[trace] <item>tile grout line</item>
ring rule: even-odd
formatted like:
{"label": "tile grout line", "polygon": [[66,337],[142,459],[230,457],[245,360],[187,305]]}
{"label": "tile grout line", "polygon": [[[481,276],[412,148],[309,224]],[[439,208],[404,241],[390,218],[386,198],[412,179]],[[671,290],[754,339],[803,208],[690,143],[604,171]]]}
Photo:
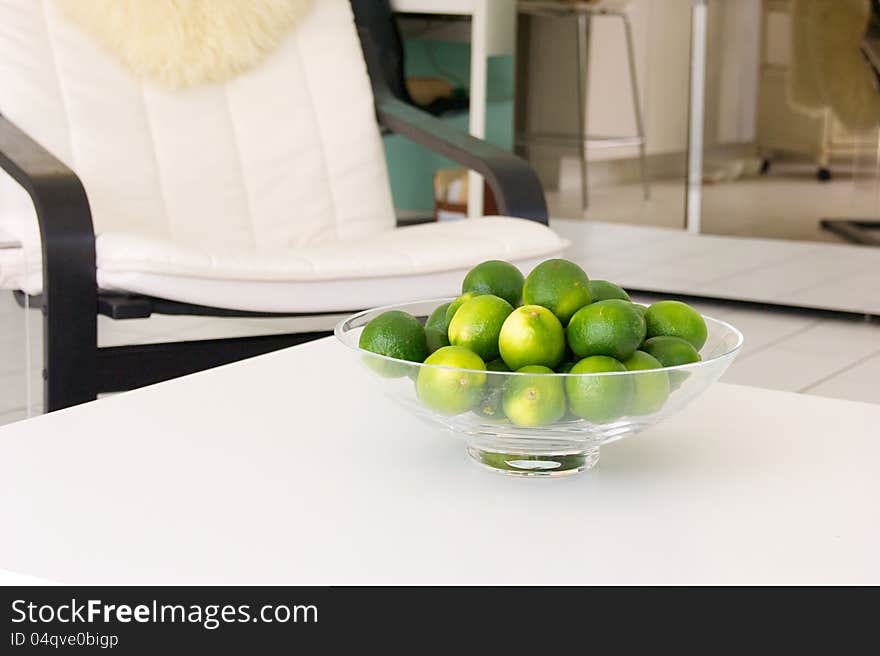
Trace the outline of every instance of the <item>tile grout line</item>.
{"label": "tile grout line", "polygon": [[[745,274],[752,274],[781,263],[791,264],[821,250],[825,244],[817,243],[809,245],[811,247],[800,253],[791,253],[772,263],[765,262],[744,268],[733,272],[711,277],[701,282],[703,286],[720,284],[731,278]],[[771,301],[777,302],[782,298],[794,294],[801,294],[831,282],[839,282],[854,276],[863,275],[872,269],[859,269],[855,271],[851,271],[834,275],[822,281],[800,286],[772,295]],[[622,276],[643,274],[649,267],[644,266],[626,267],[615,275]],[[658,240],[651,240],[650,244],[665,243],[678,241],[678,236],[668,236]],[[660,260],[658,264],[670,263],[670,260]],[[845,244],[829,244],[833,246],[848,246]],[[711,235],[715,237],[723,238],[727,236]],[[700,293],[699,291],[695,292],[691,289],[690,293]],[[677,293],[689,293],[681,291]]]}
{"label": "tile grout line", "polygon": [[703,281],[703,284],[709,285],[719,283],[731,277],[759,272],[762,269],[770,268],[780,264],[785,264],[800,259],[810,253],[800,253],[784,257],[769,263],[765,262],[734,271],[733,272]]}
{"label": "tile grout line", "polygon": [[785,341],[795,336],[803,333],[824,322],[824,319],[816,319],[811,321],[807,324],[790,333],[788,333],[777,338],[750,352],[742,354],[735,362],[744,360],[756,354],[760,353]]}
{"label": "tile grout line", "polygon": [[879,356],[880,356],[880,349],[879,349],[870,353],[866,356],[860,359],[857,359],[843,367],[802,388],[798,389],[796,393],[806,393],[824,383],[827,382],[848,371],[858,364],[867,362]]}
{"label": "tile grout line", "polygon": [[[839,275],[834,275],[823,280],[822,282],[801,287],[783,292],[785,296],[800,294],[824,285],[830,283],[841,282],[851,277],[863,275],[871,270],[867,268],[854,273],[850,272]],[[779,296],[773,296],[774,300],[779,298]]]}

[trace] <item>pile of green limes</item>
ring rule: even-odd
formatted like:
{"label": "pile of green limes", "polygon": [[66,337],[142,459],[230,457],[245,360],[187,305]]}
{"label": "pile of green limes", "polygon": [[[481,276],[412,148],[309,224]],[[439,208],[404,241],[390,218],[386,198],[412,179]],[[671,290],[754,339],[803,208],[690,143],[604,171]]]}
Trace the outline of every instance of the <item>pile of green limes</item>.
{"label": "pile of green limes", "polygon": [[[425,323],[402,311],[388,311],[370,320],[360,336],[359,347],[391,358],[440,366],[419,368],[416,383],[418,398],[430,409],[450,416],[473,410],[484,417],[528,427],[548,425],[569,416],[603,424],[627,416],[652,414],[662,407],[671,391],[681,385],[688,372],[663,368],[698,362],[708,331],[701,314],[685,303],[666,299],[647,307],[632,303],[624,289],[604,280],[590,280],[581,267],[564,259],[550,259],[540,264],[526,277],[511,263],[491,259],[476,266],[464,278],[461,297],[435,308]],[[383,360],[371,365],[384,376],[406,376],[408,365]],[[555,373],[583,374],[651,370],[637,376],[550,376]],[[514,372],[532,374],[527,376],[495,376],[484,372]]]}

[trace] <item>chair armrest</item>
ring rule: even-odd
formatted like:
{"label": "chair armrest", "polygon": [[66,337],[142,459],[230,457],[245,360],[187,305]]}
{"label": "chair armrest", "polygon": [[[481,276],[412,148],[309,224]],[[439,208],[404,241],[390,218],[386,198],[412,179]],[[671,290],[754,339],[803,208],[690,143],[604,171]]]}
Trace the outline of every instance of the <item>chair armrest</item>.
{"label": "chair armrest", "polygon": [[44,407],[46,412],[95,399],[97,391],[96,343],[97,335],[97,297],[95,236],[88,200],[83,186],[75,173],[5,117],[0,116],[0,167],[25,189],[33,201],[41,236],[43,284],[41,310],[43,315],[44,337],[43,343]]}
{"label": "chair armrest", "polygon": [[53,284],[64,282],[66,288],[81,282],[95,286],[95,237],[88,200],[81,182],[74,172],[5,117],[0,116],[0,165],[30,196],[34,204],[42,241],[44,288],[47,293]]}
{"label": "chair armrest", "polygon": [[495,197],[500,214],[533,220],[544,224],[548,223],[547,209],[542,187],[535,173],[524,160],[500,148],[473,137],[426,113],[387,94],[376,97],[376,110],[380,125],[415,142],[484,176]]}
{"label": "chair armrest", "polygon": [[[50,312],[69,334],[93,335],[97,300],[95,237],[88,200],[82,184],[74,172],[5,117],[0,116],[0,165],[30,196],[34,204],[41,237],[43,282],[42,311],[47,317]],[[63,337],[54,332],[47,336],[43,347],[48,355],[64,348]],[[67,356],[66,364],[73,368],[88,364],[85,353]],[[47,394],[54,395],[54,389]]]}
{"label": "chair armrest", "polygon": [[385,79],[373,39],[365,28],[359,26],[358,30],[372,86],[378,122],[383,127],[403,136],[484,176],[495,197],[500,214],[528,219],[548,225],[548,215],[543,189],[536,174],[526,161],[513,154],[452,127],[447,123],[393,96]]}

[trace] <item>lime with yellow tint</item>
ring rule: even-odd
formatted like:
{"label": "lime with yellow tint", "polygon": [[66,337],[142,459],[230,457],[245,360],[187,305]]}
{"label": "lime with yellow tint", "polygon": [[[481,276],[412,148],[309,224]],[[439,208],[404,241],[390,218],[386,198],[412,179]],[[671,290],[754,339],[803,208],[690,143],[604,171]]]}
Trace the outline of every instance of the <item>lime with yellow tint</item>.
{"label": "lime with yellow tint", "polygon": [[509,420],[516,425],[526,427],[543,426],[557,422],[564,416],[566,407],[563,382],[549,367],[532,365],[519,368],[516,373],[532,375],[518,376],[509,376],[505,384],[502,400],[504,413]]}
{"label": "lime with yellow tint", "polygon": [[593,302],[612,299],[617,299],[629,301],[631,300],[627,292],[622,288],[614,284],[604,280],[590,280],[590,286]]}
{"label": "lime with yellow tint", "polygon": [[[359,347],[363,349],[379,355],[415,362],[422,362],[428,354],[425,330],[417,319],[406,312],[391,310],[378,315],[367,323],[359,338]],[[374,371],[386,377],[399,377],[407,375],[410,367],[402,363],[391,362],[366,355],[365,361]]]}
{"label": "lime with yellow tint", "polygon": [[526,366],[535,365],[554,368],[561,362],[565,353],[565,336],[563,327],[555,315],[549,309],[536,305],[526,305],[514,310],[504,321],[499,338],[499,351],[502,359],[514,371]]}
{"label": "lime with yellow tint", "polygon": [[662,369],[662,364],[654,357],[643,351],[636,351],[627,359],[622,362],[627,370],[645,372],[631,376],[634,385],[633,396],[627,414],[634,415],[645,415],[654,413],[661,409],[669,394],[670,388],[669,379],[666,371],[649,371],[656,369]]}
{"label": "lime with yellow tint", "polygon": [[563,325],[567,324],[573,314],[582,307],[589,304],[592,300],[589,278],[580,266],[570,261],[562,259],[550,259],[536,266],[527,277],[523,289],[523,302],[528,305],[539,305],[550,309]]}
{"label": "lime with yellow tint", "polygon": [[514,308],[505,300],[495,295],[481,295],[470,299],[460,306],[449,325],[448,334],[450,345],[466,347],[486,361],[490,361],[499,357],[498,342],[502,326]]}
{"label": "lime with yellow tint", "polygon": [[469,271],[462,282],[462,294],[470,293],[474,296],[488,294],[502,298],[515,307],[521,302],[524,280],[523,275],[517,267],[507,262],[496,260],[491,260],[479,264]]}
{"label": "lime with yellow tint", "polygon": [[581,358],[599,355],[611,357],[622,361],[631,355],[644,340],[646,332],[645,321],[629,301],[612,299],[593,303],[582,308],[572,317],[567,329],[568,346]]}
{"label": "lime with yellow tint", "polygon": [[[416,384],[418,398],[429,408],[445,415],[456,415],[475,408],[482,398],[486,384],[485,363],[478,355],[462,347],[448,346],[439,349],[425,360],[425,364],[434,366],[420,368]],[[473,371],[461,371],[467,369]]]}
{"label": "lime with yellow tint", "polygon": [[450,345],[448,337],[448,327],[449,323],[446,317],[447,311],[451,303],[446,303],[437,307],[430,315],[425,325],[425,330],[428,352],[432,353],[442,347]]}
{"label": "lime with yellow tint", "polygon": [[[570,411],[579,417],[595,423],[607,423],[613,421],[626,414],[632,400],[634,388],[632,376],[624,375],[605,375],[601,376],[574,375],[566,377],[565,382]],[[590,356],[579,361],[570,370],[569,374],[592,374],[613,372],[620,373],[628,371],[620,361],[607,356]]]}
{"label": "lime with yellow tint", "polygon": [[698,352],[706,342],[708,332],[706,323],[700,314],[692,307],[682,302],[671,300],[657,302],[649,307],[645,316],[648,337],[663,336],[679,337],[691,343]]}
{"label": "lime with yellow tint", "polygon": [[453,300],[448,306],[446,312],[446,320],[447,326],[450,323],[458,309],[466,302],[476,296],[476,294],[470,293],[466,293]]}

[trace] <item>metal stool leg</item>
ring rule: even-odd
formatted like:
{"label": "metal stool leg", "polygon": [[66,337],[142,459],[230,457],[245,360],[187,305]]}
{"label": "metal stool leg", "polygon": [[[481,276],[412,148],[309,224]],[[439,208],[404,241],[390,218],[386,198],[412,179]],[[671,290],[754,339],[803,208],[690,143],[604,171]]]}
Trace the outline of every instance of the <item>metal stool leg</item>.
{"label": "metal stool leg", "polygon": [[639,144],[640,168],[644,199],[650,199],[650,187],[647,168],[644,130],[639,97],[631,24],[626,13],[620,14],[624,24],[627,48],[634,113]]}
{"label": "metal stool leg", "polygon": [[589,53],[591,22],[591,16],[583,14],[578,14],[577,21],[577,34],[578,64],[577,74],[578,112],[579,125],[578,130],[580,163],[582,210],[586,210],[588,206],[588,173],[587,150],[587,130],[588,104],[586,95],[589,89]]}

